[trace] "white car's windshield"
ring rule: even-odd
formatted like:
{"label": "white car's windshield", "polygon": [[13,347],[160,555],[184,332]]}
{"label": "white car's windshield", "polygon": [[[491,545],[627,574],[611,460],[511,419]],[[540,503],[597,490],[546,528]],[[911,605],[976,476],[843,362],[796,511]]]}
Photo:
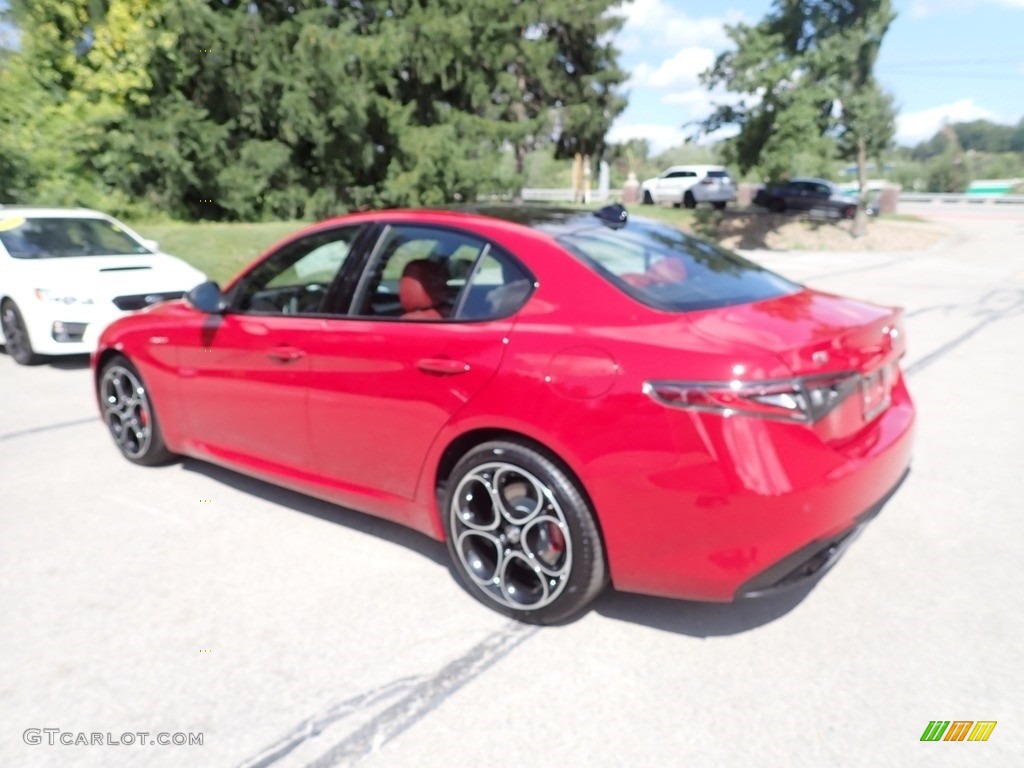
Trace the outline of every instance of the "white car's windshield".
{"label": "white car's windshield", "polygon": [[0,218],[0,241],[12,257],[22,259],[60,258],[86,256],[115,255],[141,255],[153,252],[130,236],[114,223],[102,218],[70,217],[66,218],[50,217],[24,218]]}

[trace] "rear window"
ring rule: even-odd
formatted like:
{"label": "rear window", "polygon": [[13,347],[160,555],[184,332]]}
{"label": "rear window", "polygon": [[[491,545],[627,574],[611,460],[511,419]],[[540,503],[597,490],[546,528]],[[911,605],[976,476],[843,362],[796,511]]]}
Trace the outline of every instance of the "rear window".
{"label": "rear window", "polygon": [[728,178],[730,174],[726,171],[717,171],[713,170],[708,172],[708,177],[713,178]]}
{"label": "rear window", "polygon": [[151,251],[124,232],[119,226],[105,219],[74,217],[63,218],[53,217],[27,218],[9,217],[0,219],[0,240],[11,257],[23,259],[111,255],[132,255],[149,254]]}
{"label": "rear window", "polygon": [[651,307],[669,311],[692,311],[760,301],[796,292],[799,286],[725,249],[656,223],[632,219],[626,227],[616,230],[601,225],[557,236],[558,242],[623,291]]}

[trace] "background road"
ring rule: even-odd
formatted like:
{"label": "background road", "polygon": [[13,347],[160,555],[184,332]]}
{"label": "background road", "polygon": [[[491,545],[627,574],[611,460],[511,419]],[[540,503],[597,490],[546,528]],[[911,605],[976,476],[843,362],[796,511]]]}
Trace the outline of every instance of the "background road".
{"label": "background road", "polygon": [[[5,766],[443,766],[1020,766],[1024,751],[1022,566],[1024,423],[1019,406],[1024,375],[1024,220],[1010,216],[989,221],[950,216],[956,234],[924,253],[763,253],[754,256],[782,273],[821,288],[906,307],[910,349],[906,368],[920,413],[914,470],[903,488],[831,572],[815,587],[781,598],[731,605],[702,605],[607,592],[588,615],[568,627],[537,629],[510,623],[465,596],[447,570],[445,548],[411,532],[190,460],[155,470],[123,462],[95,417],[87,368],[79,361],[25,370],[0,355],[0,765]],[[204,746],[27,746],[21,739],[26,728],[57,728],[72,732],[203,732]],[[932,719],[999,721],[988,743],[920,743],[921,733]]]}

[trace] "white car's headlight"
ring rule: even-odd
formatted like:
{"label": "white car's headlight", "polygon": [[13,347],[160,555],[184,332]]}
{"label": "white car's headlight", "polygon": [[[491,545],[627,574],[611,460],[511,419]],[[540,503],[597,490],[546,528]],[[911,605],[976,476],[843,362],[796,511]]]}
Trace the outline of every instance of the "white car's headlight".
{"label": "white car's headlight", "polygon": [[44,289],[34,289],[34,295],[38,300],[46,302],[61,303],[67,305],[79,304],[90,305],[94,303],[93,298],[72,295]]}

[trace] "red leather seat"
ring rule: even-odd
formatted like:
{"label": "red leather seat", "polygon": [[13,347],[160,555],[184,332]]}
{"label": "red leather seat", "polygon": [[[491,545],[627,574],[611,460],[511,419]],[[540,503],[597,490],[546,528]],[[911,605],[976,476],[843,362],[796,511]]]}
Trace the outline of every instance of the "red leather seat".
{"label": "red leather seat", "polygon": [[441,319],[447,316],[449,309],[447,305],[447,274],[445,266],[439,262],[421,259],[409,262],[403,270],[398,286],[399,298],[403,312],[402,319]]}
{"label": "red leather seat", "polygon": [[686,279],[687,275],[685,265],[681,259],[673,257],[667,257],[661,259],[649,267],[646,273],[654,282],[663,283],[669,283],[678,282]]}
{"label": "red leather seat", "polygon": [[638,273],[625,273],[619,276],[623,281],[632,286],[638,288],[646,288],[656,281],[649,275]]}

